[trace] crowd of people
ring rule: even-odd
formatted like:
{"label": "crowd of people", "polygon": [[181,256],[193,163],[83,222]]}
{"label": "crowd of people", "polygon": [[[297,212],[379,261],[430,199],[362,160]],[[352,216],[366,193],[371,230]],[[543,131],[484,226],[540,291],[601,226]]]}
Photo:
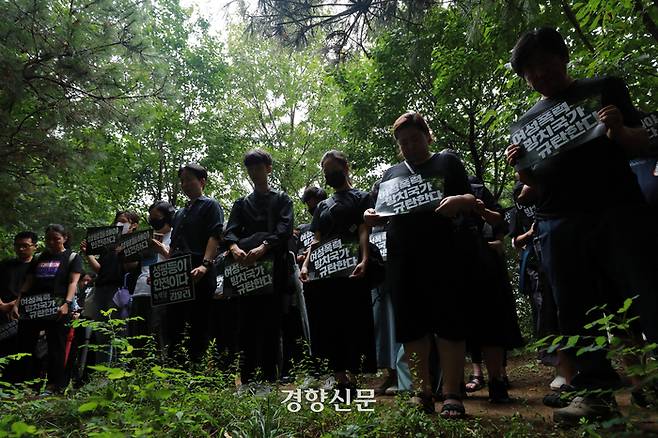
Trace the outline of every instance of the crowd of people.
{"label": "crowd of people", "polygon": [[[76,250],[70,246],[72,237],[62,225],[51,224],[44,230],[44,249],[36,255],[39,238],[34,232],[20,232],[14,239],[16,258],[1,263],[0,324],[7,328],[0,344],[0,355],[31,353],[5,365],[1,379],[15,383],[46,375],[48,393],[62,391],[72,378],[83,379],[88,365],[115,361],[108,332],[87,328],[71,329],[73,317],[105,322],[110,318],[129,318],[124,336],[135,338],[136,347],[145,347],[148,337],[160,357],[175,359],[185,352],[193,362],[200,362],[212,344],[228,368],[237,357],[242,387],[261,382],[286,382],[294,363],[308,353],[333,373],[322,385],[343,395],[358,389],[357,375],[386,369],[387,377],[377,392],[386,395],[408,390],[410,402],[426,413],[434,413],[439,399],[441,417],[463,418],[465,394],[488,389],[490,403],[510,403],[507,352],[523,345],[505,254],[506,236],[519,254],[519,288],[531,304],[535,337],[581,335],[577,344],[538,352],[538,360],[557,371],[544,403],[555,408],[554,420],[575,425],[581,418],[607,418],[617,412],[613,391],[622,381],[603,348],[576,355],[577,347],[595,330],[585,326],[602,312],[616,310],[628,298],[638,296],[628,310],[632,335],[624,334],[624,341],[633,346],[657,341],[658,260],[655,229],[658,168],[649,154],[649,139],[623,81],[614,78],[572,79],[568,73],[569,52],[561,35],[544,27],[524,34],[514,47],[511,65],[541,98],[520,120],[523,127],[560,103],[596,96],[600,108],[596,116],[605,133],[524,168],[518,164],[529,151],[514,143],[505,150],[507,161],[517,172],[509,216],[482,181],[468,174],[460,155],[452,149],[433,150],[433,133],[423,116],[409,111],[393,122],[392,133],[403,160],[385,170],[376,184],[367,192],[353,187],[348,156],[337,150],[326,151],[319,164],[330,194],[318,187],[307,187],[301,198],[312,218],[309,224],[295,224],[291,197],[270,187],[273,159],[266,150],[248,150],[243,161],[254,191],[234,201],[227,220],[220,203],[204,194],[209,172],[197,163],[183,164],[178,173],[182,190],[190,201],[180,210],[160,199],[149,207],[146,219],[154,234],[148,250],[136,261],[123,256],[121,245],[103,248],[98,256],[89,254],[86,240]],[[152,305],[150,265],[183,255],[191,255],[194,299],[164,305]],[[335,240],[351,243],[356,253],[347,275],[317,276],[314,251]],[[439,198],[395,214],[379,209],[395,185],[404,183],[433,189]],[[252,293],[232,294],[226,268],[267,264],[271,269],[271,286]],[[58,302],[57,314],[47,318],[23,319],[24,305],[38,294],[47,294]],[[656,384],[630,374],[634,402],[645,407]],[[140,215],[121,210],[111,222],[127,236],[140,228]],[[467,355],[472,362],[464,380]],[[90,351],[89,343],[104,346]],[[643,358],[628,358],[629,365]]]}

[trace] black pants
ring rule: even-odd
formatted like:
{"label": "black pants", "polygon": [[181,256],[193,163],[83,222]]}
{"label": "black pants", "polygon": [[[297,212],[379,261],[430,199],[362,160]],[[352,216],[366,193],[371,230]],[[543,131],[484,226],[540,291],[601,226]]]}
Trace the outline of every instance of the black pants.
{"label": "black pants", "polygon": [[238,296],[239,314],[239,347],[242,359],[241,370],[241,379],[243,383],[251,382],[257,375],[257,370],[261,371],[263,380],[273,382],[278,378],[278,365],[281,355],[280,342],[281,326],[281,303],[279,294],[274,294],[254,296]]}
{"label": "black pants", "polygon": [[[602,311],[586,313],[596,306],[606,305],[607,313],[615,313],[626,298],[638,294],[639,298],[628,312],[628,316],[641,315],[642,328],[650,341],[655,341],[658,334],[656,326],[658,283],[658,265],[655,250],[655,235],[646,208],[639,207],[624,207],[622,211],[605,210],[592,215],[538,221],[538,236],[541,263],[549,281],[557,308],[560,335],[575,335],[604,336],[604,332],[584,329],[586,324],[602,316]],[[613,370],[604,350],[576,356],[577,347],[564,351],[572,356],[579,374],[572,383],[576,387],[591,388],[605,388],[617,385],[618,376]],[[635,332],[639,332],[641,328],[634,326]]]}
{"label": "black pants", "polygon": [[[48,348],[47,363],[47,379],[48,385],[57,389],[61,389],[65,388],[68,382],[65,370],[65,352],[67,335],[69,331],[68,319],[64,320],[33,320],[19,321],[19,326],[18,337],[19,341],[18,352],[33,354],[41,331],[45,330]],[[21,381],[29,380],[40,377],[40,370],[37,365],[38,363],[32,355],[22,358],[20,362],[19,379]]]}
{"label": "black pants", "polygon": [[[211,328],[210,321],[212,313],[212,296],[216,288],[216,272],[212,265],[206,273],[195,285],[195,300],[188,301],[166,305],[165,334],[165,343],[168,357],[179,358],[184,348],[189,352],[190,359],[194,362],[200,362],[207,350],[211,336]],[[190,342],[184,342],[186,333]]]}
{"label": "black pants", "polygon": [[[139,317],[143,319],[139,320],[129,320],[128,329],[129,336],[151,336],[155,343],[156,348],[161,352],[164,345],[163,336],[163,316],[165,309],[161,307],[151,305],[151,296],[135,296],[132,300],[130,314],[130,318]],[[130,340],[137,349],[143,349],[146,344],[146,338]],[[136,353],[143,356],[144,351]]]}

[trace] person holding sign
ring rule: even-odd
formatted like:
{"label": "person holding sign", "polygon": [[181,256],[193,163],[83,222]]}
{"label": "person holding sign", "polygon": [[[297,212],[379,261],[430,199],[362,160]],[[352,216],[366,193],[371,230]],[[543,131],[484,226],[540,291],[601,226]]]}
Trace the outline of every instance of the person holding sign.
{"label": "person holding sign", "polygon": [[[332,196],[318,204],[309,229],[315,234],[314,239],[300,272],[300,279],[305,282],[304,291],[310,327],[311,347],[314,356],[328,360],[330,368],[334,371],[338,389],[344,393],[356,390],[354,374],[361,372],[369,373],[377,370],[372,304],[370,287],[365,278],[369,260],[369,228],[363,221],[363,212],[373,205],[369,193],[352,188],[349,176],[349,162],[342,152],[332,150],[324,154],[320,164],[327,184],[335,190]],[[310,261],[318,244],[330,241],[338,242],[358,245],[359,255],[354,261],[355,266],[349,269],[346,276],[336,276],[310,281],[309,272]],[[353,375],[348,377],[347,370]]]}
{"label": "person holding sign", "polygon": [[[514,142],[505,150],[508,164],[517,167],[520,179],[538,192],[535,233],[541,252],[541,263],[550,283],[557,308],[560,335],[581,335],[589,333],[583,327],[601,314],[586,313],[594,307],[606,304],[609,310],[618,310],[625,298],[638,293],[639,297],[629,311],[629,317],[639,313],[644,331],[650,342],[658,340],[657,296],[658,280],[655,239],[649,231],[653,225],[638,183],[629,165],[628,158],[644,154],[648,148],[648,136],[632,103],[625,83],[618,78],[573,79],[568,73],[569,52],[564,40],[555,29],[543,28],[524,33],[513,48],[511,63],[514,70],[542,98],[511,128]],[[619,380],[603,350],[576,355],[577,347],[566,350],[576,365],[576,375],[565,376],[568,383],[580,390],[607,389],[615,386]],[[605,418],[615,414],[614,396],[575,397],[571,405],[553,412],[555,422],[575,424],[582,418]],[[551,153],[527,168],[521,164],[534,147],[549,150],[559,146],[558,153]],[[575,139],[587,124],[580,118],[586,105],[595,107],[596,127]]]}
{"label": "person holding sign", "polygon": [[[14,248],[17,258],[0,261],[0,358],[13,354],[17,352],[17,322],[11,320],[10,315],[28,270],[33,262],[33,257],[37,247],[37,235],[29,230],[17,234],[14,238]],[[9,382],[13,381],[15,375],[16,363],[10,362],[4,369],[0,370],[2,380]]]}
{"label": "person holding sign", "polygon": [[157,201],[149,207],[148,222],[155,232],[151,242],[149,252],[142,257],[141,266],[141,272],[137,279],[132,299],[130,318],[138,317],[142,320],[130,320],[129,325],[129,332],[132,337],[142,335],[153,336],[157,347],[161,349],[164,345],[162,326],[164,309],[151,306],[151,288],[148,283],[149,267],[153,263],[162,261],[169,258],[169,246],[171,241],[172,225],[175,208],[169,203],[165,201]]}
{"label": "person holding sign", "polygon": [[[327,198],[327,193],[321,188],[312,186],[305,189],[301,199],[306,206],[308,212],[312,218],[319,203]],[[314,233],[310,229],[310,224],[305,223],[298,226],[299,231],[297,251],[297,261],[299,264],[304,263],[305,255],[311,242],[312,242]]]}
{"label": "person holding sign", "polygon": [[[69,245],[71,236],[61,224],[50,224],[45,231],[45,239],[46,249],[29,268],[26,277],[12,310],[12,319],[19,319],[19,352],[32,353],[35,347],[41,331],[45,329],[48,345],[47,392],[62,391],[67,385],[64,361],[67,335],[69,331],[68,323],[70,319],[71,309],[82,267],[82,258],[70,250]],[[21,358],[20,364],[22,380],[29,380],[38,376],[32,356]]]}
{"label": "person holding sign", "polygon": [[418,394],[410,400],[429,414],[435,411],[430,375],[430,343],[438,334],[438,347],[443,378],[443,404],[441,415],[447,418],[462,417],[465,413],[460,394],[460,383],[463,377],[467,323],[466,291],[460,282],[468,275],[466,271],[471,253],[464,253],[474,245],[470,242],[466,245],[456,227],[464,216],[472,214],[478,205],[471,191],[463,164],[455,154],[432,153],[429,148],[433,138],[430,129],[421,114],[409,112],[400,116],[393,125],[393,133],[405,161],[391,167],[384,172],[380,186],[397,178],[408,178],[415,175],[420,181],[438,180],[443,185],[442,198],[437,206],[411,213],[383,216],[374,209],[369,209],[364,213],[365,224],[372,226],[388,224],[387,235],[387,276],[393,294],[397,341],[403,343],[411,368],[415,370],[414,387]]}
{"label": "person holding sign", "polygon": [[[277,363],[280,340],[282,301],[288,285],[287,244],[292,235],[293,221],[293,203],[286,193],[271,190],[267,179],[272,171],[273,160],[270,154],[258,148],[245,153],[243,163],[255,189],[252,193],[235,201],[232,207],[224,236],[233,263],[227,262],[226,272],[241,271],[247,281],[242,283],[244,287],[238,290],[237,276],[227,274],[225,279],[238,295],[239,317],[238,344],[243,356],[241,374],[242,384],[254,381],[259,368],[264,379],[273,383],[277,377]],[[268,259],[274,263],[268,275]],[[239,266],[255,268],[250,271],[241,270]],[[260,281],[271,275],[272,280]]]}
{"label": "person holding sign", "polygon": [[200,164],[190,163],[181,167],[178,173],[182,190],[189,199],[188,205],[174,213],[170,255],[174,257],[191,254],[193,267],[191,274],[195,282],[195,300],[169,304],[166,313],[166,334],[170,355],[182,342],[186,324],[189,325],[190,345],[189,349],[192,360],[199,361],[205,352],[210,338],[210,312],[213,294],[216,288],[216,275],[213,262],[217,254],[220,238],[223,230],[224,214],[221,205],[215,200],[202,194],[208,177],[208,171]]}
{"label": "person holding sign", "polygon": [[[118,307],[114,301],[114,297],[118,289],[122,288],[126,274],[130,273],[133,288],[139,271],[139,262],[126,262],[119,246],[115,245],[101,248],[99,258],[88,253],[89,244],[85,238],[80,245],[80,250],[90,267],[97,275],[93,290],[86,300],[83,315],[87,318],[98,321],[107,321],[107,317],[100,313]],[[112,224],[121,228],[121,235],[127,235],[135,231],[139,225],[139,216],[133,211],[117,211]],[[108,335],[98,332],[94,332],[94,342],[99,345],[104,345],[103,349],[95,352],[92,362],[99,364],[111,361],[109,353],[111,349]],[[118,315],[116,311],[112,316],[117,319]]]}

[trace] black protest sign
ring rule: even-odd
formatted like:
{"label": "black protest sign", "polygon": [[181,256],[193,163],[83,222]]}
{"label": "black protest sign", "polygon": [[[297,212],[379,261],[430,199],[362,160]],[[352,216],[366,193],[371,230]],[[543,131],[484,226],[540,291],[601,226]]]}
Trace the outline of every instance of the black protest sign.
{"label": "black protest sign", "polygon": [[301,244],[300,246],[301,246],[300,252],[305,252],[311,244],[313,240],[314,236],[313,232],[309,230],[302,232],[299,237],[299,240]]}
{"label": "black protest sign", "polygon": [[653,153],[658,152],[658,112],[654,112],[647,115],[642,118],[642,125],[647,131],[649,137],[649,141],[650,149]]}
{"label": "black protest sign", "polygon": [[45,293],[41,294],[29,295],[21,298],[19,308],[19,314],[21,319],[29,320],[46,319],[54,319],[56,316],[59,308],[63,304],[63,300],[58,298],[53,297],[51,293]]}
{"label": "black protest sign", "polygon": [[242,265],[232,260],[228,260],[224,272],[225,283],[224,287],[228,295],[262,295],[274,293],[273,284],[273,260],[269,258],[260,260],[249,266]]}
{"label": "black protest sign", "polygon": [[0,341],[6,340],[11,338],[17,335],[18,331],[18,321],[14,320],[12,321],[0,322]]}
{"label": "black protest sign", "polygon": [[112,226],[107,227],[93,227],[87,228],[87,234],[86,238],[87,246],[86,253],[90,255],[98,255],[103,248],[114,246],[118,243],[121,233],[122,227]]}
{"label": "black protest sign", "polygon": [[193,281],[191,275],[192,265],[191,254],[170,259],[149,266],[150,275],[151,293],[152,305],[157,306],[193,300],[195,298]]}
{"label": "black protest sign", "polygon": [[443,178],[424,178],[419,174],[413,174],[408,176],[397,177],[380,183],[375,210],[381,216],[389,216],[405,214],[434,209],[439,205],[443,195]]}
{"label": "black protest sign", "polygon": [[347,277],[351,275],[358,262],[359,247],[357,242],[346,241],[345,243],[342,239],[334,239],[318,245],[311,250],[309,257],[309,270],[308,274],[310,280],[317,280],[329,278]]}
{"label": "black protest sign", "polygon": [[140,231],[132,233],[122,236],[121,241],[121,245],[124,256],[127,261],[133,261],[138,259],[140,254],[149,249],[149,246],[153,237],[153,231],[151,228],[150,230]]}
{"label": "black protest sign", "polygon": [[384,261],[387,259],[386,236],[386,231],[377,231],[379,232],[374,232],[370,234],[369,238],[370,242],[376,245],[380,252]]}
{"label": "black protest sign", "polygon": [[595,103],[588,99],[575,103],[560,102],[540,114],[522,125],[518,122],[511,126],[511,143],[522,146],[524,152],[515,166],[517,170],[531,167],[557,154],[584,144],[596,138],[605,136],[607,131],[606,126],[599,122]]}

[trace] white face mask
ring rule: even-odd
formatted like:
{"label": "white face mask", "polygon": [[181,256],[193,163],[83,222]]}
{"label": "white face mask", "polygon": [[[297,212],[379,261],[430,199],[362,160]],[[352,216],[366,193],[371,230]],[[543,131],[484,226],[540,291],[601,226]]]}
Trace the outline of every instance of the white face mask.
{"label": "white face mask", "polygon": [[128,233],[130,228],[130,223],[117,222],[116,225],[116,226],[120,227],[124,227],[122,229],[122,233],[120,234],[124,235]]}

